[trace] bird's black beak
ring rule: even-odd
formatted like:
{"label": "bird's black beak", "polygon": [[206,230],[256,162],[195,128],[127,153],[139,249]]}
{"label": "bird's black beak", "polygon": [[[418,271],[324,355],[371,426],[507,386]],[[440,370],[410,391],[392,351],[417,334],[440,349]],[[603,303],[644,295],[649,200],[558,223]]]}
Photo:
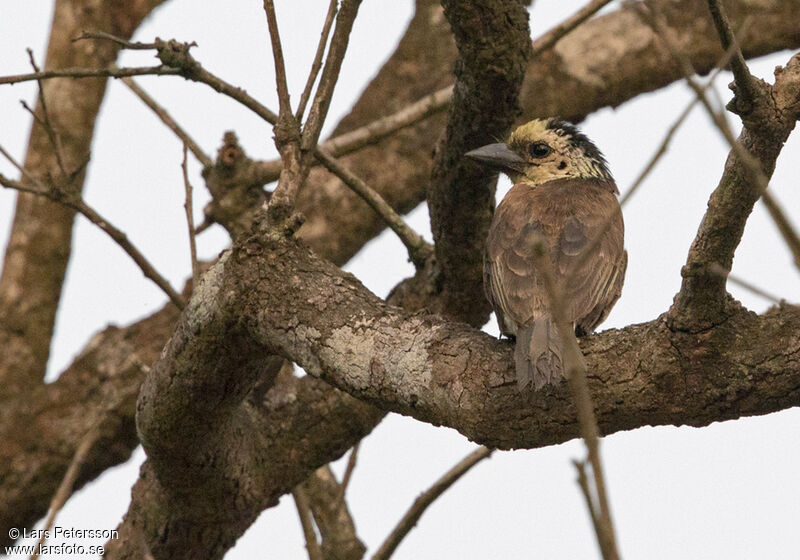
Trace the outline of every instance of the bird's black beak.
{"label": "bird's black beak", "polygon": [[513,151],[504,143],[493,143],[465,153],[465,157],[469,157],[494,168],[506,171],[519,172],[523,172],[526,164],[525,160]]}

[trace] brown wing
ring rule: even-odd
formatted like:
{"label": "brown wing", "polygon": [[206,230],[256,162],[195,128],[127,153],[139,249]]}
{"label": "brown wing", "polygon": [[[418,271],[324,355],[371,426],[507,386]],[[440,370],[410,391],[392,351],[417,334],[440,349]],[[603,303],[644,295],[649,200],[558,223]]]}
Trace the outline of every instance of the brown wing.
{"label": "brown wing", "polygon": [[[626,257],[623,248],[623,224],[618,202],[607,183],[582,180],[559,180],[534,187],[523,182],[512,188],[498,207],[489,233],[484,268],[485,286],[488,298],[496,311],[502,333],[515,335],[517,326],[529,325],[537,317],[548,314],[547,297],[541,277],[535,268],[533,251],[536,239],[543,239],[549,244],[556,279],[562,283],[568,303],[568,318],[582,332],[590,332],[604,318],[619,296],[625,271]],[[567,275],[591,240],[600,235],[609,215],[612,222],[585,265],[570,273],[571,281],[566,281]]]}
{"label": "brown wing", "polygon": [[518,326],[528,325],[534,318],[546,312],[545,292],[534,267],[533,249],[536,239],[547,238],[547,227],[532,210],[531,188],[524,183],[512,188],[497,208],[489,232],[484,263],[484,281],[486,294],[496,313],[501,333],[515,337]]}
{"label": "brown wing", "polygon": [[[555,265],[563,282],[568,309],[568,318],[575,323],[578,334],[588,334],[602,322],[620,296],[627,263],[627,255],[623,248],[624,240],[624,228],[621,211],[616,197],[609,191],[598,186],[576,189],[571,198],[572,214],[566,218],[554,252]],[[583,250],[588,250],[598,236],[601,242],[590,251],[589,257],[584,257]]]}

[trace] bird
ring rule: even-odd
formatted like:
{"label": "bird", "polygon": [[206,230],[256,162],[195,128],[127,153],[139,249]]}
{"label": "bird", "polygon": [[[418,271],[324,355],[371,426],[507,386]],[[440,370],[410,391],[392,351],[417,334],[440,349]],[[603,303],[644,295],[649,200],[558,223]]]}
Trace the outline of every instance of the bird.
{"label": "bird", "polygon": [[[551,312],[542,269],[539,254],[549,255],[552,274],[562,293],[567,318],[577,336],[589,335],[604,320],[621,295],[627,264],[627,253],[624,248],[624,223],[618,198],[619,192],[604,156],[592,141],[574,125],[559,118],[534,119],[516,128],[505,142],[490,144],[465,153],[467,157],[508,175],[514,184],[495,209],[486,242],[483,273],[485,294],[495,312],[501,334],[515,341],[514,360],[519,391],[532,384],[536,391],[548,384],[557,384],[565,374],[562,346]],[[584,248],[591,252],[583,256]]]}

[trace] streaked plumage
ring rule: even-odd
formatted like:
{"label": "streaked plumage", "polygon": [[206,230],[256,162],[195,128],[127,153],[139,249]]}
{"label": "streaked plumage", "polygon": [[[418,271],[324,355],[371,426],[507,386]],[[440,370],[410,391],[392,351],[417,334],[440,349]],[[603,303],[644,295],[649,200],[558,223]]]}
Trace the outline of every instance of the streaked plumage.
{"label": "streaked plumage", "polygon": [[[578,335],[590,334],[606,317],[620,295],[628,257],[623,248],[624,227],[615,184],[602,155],[591,141],[570,124],[556,119],[531,121],[513,132],[507,144],[494,144],[469,152],[469,156],[499,168],[510,176],[515,184],[497,207],[488,235],[484,266],[484,281],[486,294],[496,313],[501,333],[516,339],[515,360],[520,389],[532,382],[537,389],[547,383],[555,382],[563,376],[560,342],[550,315],[543,279],[534,262],[534,248],[538,239],[548,244],[554,275],[564,291],[568,318]],[[609,224],[599,244],[582,267],[567,277],[585,247],[600,234],[607,220]]]}

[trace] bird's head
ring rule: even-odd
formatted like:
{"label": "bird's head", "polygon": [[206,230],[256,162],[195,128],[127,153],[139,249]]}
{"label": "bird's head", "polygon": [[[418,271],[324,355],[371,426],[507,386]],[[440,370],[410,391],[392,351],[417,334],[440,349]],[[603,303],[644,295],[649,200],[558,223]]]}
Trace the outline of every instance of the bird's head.
{"label": "bird's head", "polygon": [[487,145],[467,153],[465,155],[506,173],[514,183],[524,179],[536,184],[544,183],[552,180],[570,178],[597,179],[613,182],[613,178],[608,168],[605,158],[592,141],[571,124],[556,118],[533,120],[518,127],[510,136],[507,142]]}

